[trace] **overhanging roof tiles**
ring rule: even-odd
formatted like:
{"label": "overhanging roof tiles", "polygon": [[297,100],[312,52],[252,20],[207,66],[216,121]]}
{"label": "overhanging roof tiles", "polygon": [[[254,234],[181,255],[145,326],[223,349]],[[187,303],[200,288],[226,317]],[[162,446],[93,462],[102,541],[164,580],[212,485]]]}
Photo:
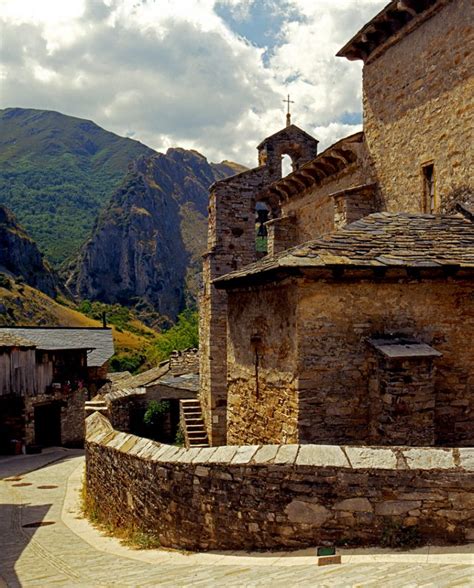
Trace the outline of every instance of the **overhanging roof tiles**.
{"label": "overhanging roof tiles", "polygon": [[474,268],[474,223],[467,219],[456,216],[398,213],[375,213],[353,223],[336,232],[307,243],[289,249],[276,256],[265,258],[240,270],[230,273],[215,280],[216,287],[226,288],[267,273],[285,274],[296,268],[332,268],[336,267],[379,268],[401,267],[412,268],[440,268],[444,266],[456,266],[462,268]]}

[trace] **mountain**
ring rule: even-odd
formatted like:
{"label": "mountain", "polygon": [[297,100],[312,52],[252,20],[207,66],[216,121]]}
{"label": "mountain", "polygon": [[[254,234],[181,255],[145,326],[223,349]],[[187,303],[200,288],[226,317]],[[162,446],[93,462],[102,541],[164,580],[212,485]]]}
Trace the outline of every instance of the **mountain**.
{"label": "mountain", "polygon": [[45,260],[32,239],[18,223],[14,216],[7,208],[0,206],[0,271],[21,279],[29,285],[42,291],[54,298],[61,287],[60,279]]}
{"label": "mountain", "polygon": [[0,109],[0,205],[6,206],[12,211],[53,265],[57,266],[76,252],[90,234],[99,212],[110,199],[111,195],[125,175],[130,162],[139,157],[152,155],[155,151],[136,141],[118,136],[101,128],[93,122],[50,111],[15,108]]}
{"label": "mountain", "polygon": [[184,306],[196,297],[198,286],[197,277],[201,267],[201,256],[205,249],[207,229],[208,188],[214,182],[245,169],[230,162],[211,164],[198,152],[176,148],[168,150],[166,154],[156,154],[149,157],[140,157],[133,165],[108,206],[100,215],[92,235],[68,269],[67,285],[78,297],[134,307],[149,324],[156,324],[159,315],[173,321]]}
{"label": "mountain", "polygon": [[[103,322],[86,316],[75,307],[73,303],[64,299],[60,299],[61,303],[38,290],[16,280],[0,272],[0,326],[13,326],[17,325],[32,326],[101,327]],[[131,316],[125,324],[116,325],[111,322],[107,323],[112,327],[115,350],[115,356],[111,363],[112,367],[128,369],[130,364],[140,365],[144,360],[145,351],[155,342],[156,333]]]}

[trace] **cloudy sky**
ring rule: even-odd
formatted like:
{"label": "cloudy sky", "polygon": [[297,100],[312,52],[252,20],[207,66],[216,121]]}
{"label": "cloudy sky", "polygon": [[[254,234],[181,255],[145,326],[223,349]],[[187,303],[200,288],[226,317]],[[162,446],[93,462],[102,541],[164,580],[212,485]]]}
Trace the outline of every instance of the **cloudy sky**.
{"label": "cloudy sky", "polygon": [[160,151],[172,145],[197,149],[213,161],[229,159],[252,166],[256,164],[255,146],[266,136],[284,126],[284,99],[289,92],[293,101],[293,121],[319,139],[323,147],[361,127],[361,64],[334,57],[336,53],[362,25],[387,4],[388,0],[0,0],[0,108],[14,106],[57,110],[63,113],[93,120],[108,130],[137,139]]}

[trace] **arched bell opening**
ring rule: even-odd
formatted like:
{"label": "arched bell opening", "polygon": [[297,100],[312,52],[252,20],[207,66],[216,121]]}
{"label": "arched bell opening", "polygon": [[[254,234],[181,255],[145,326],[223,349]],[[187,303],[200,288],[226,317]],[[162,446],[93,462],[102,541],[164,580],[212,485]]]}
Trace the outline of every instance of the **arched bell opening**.
{"label": "arched bell opening", "polygon": [[281,178],[285,177],[294,171],[294,164],[292,158],[287,154],[283,154],[281,161]]}
{"label": "arched bell opening", "polygon": [[267,203],[263,202],[257,202],[255,210],[255,250],[258,259],[268,254],[268,232],[265,223],[271,219],[271,210]]}

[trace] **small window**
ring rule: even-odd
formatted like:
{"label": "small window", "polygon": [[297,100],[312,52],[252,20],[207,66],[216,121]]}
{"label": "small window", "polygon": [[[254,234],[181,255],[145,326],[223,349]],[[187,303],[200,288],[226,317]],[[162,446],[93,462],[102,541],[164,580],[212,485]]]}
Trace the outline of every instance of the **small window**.
{"label": "small window", "polygon": [[265,224],[270,218],[270,212],[269,208],[266,204],[262,202],[258,202],[256,206],[256,237],[255,246],[257,257],[261,257],[267,255],[268,243],[267,229]]}
{"label": "small window", "polygon": [[423,196],[424,212],[429,213],[435,213],[437,206],[436,199],[435,182],[435,178],[434,163],[424,165],[422,168],[423,178],[423,188],[424,192]]}

